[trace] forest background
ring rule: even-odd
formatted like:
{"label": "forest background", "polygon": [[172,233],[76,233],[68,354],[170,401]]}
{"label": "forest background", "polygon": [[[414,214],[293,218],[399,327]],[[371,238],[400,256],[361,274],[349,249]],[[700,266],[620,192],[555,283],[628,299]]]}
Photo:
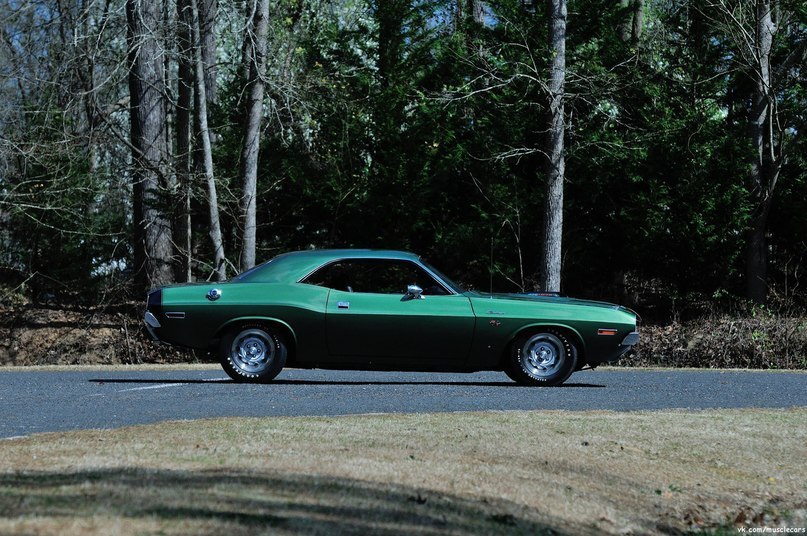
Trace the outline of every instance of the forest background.
{"label": "forest background", "polygon": [[[0,0],[0,301],[5,342],[0,345],[2,363],[81,361],[90,344],[75,332],[104,326],[101,361],[147,361],[155,353],[133,335],[137,306],[148,288],[173,282],[220,280],[284,251],[319,247],[373,247],[415,250],[469,289],[514,292],[546,288],[544,254],[549,170],[553,84],[559,51],[552,13],[561,3],[564,9],[562,106],[563,184],[561,291],[575,296],[616,301],[638,309],[647,323],[645,344],[633,363],[807,368],[807,294],[802,283],[807,250],[806,94],[807,4],[794,0],[417,0],[126,0]],[[47,339],[24,332],[58,324],[63,328]],[[47,342],[47,350],[26,355],[27,337]]]}

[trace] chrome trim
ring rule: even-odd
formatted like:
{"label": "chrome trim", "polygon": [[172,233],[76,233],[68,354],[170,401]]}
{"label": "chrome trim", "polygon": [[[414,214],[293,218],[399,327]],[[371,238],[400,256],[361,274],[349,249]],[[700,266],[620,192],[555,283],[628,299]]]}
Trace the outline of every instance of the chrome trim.
{"label": "chrome trim", "polygon": [[[294,282],[298,283],[303,283],[304,280],[320,269],[333,263],[339,262],[347,259],[338,259],[334,260],[329,260],[306,273],[306,274]],[[328,288],[330,287],[325,287]]]}
{"label": "chrome trim", "polygon": [[639,342],[640,336],[638,332],[635,331],[630,333],[625,336],[621,343],[624,346],[633,346]]}
{"label": "chrome trim", "polygon": [[164,313],[167,318],[174,319],[184,319],[186,315],[186,313],[185,312],[181,312],[175,311],[177,312],[166,312]]}
{"label": "chrome trim", "polygon": [[438,282],[439,285],[451,295],[459,295],[459,293],[455,292],[439,277],[435,274],[429,269],[420,262],[420,258],[416,261],[408,261],[413,262],[418,266],[428,273],[434,280]]}
{"label": "chrome trim", "polygon": [[161,324],[154,315],[154,314],[149,311],[146,311],[144,317],[144,321],[149,327],[154,328],[160,328]]}

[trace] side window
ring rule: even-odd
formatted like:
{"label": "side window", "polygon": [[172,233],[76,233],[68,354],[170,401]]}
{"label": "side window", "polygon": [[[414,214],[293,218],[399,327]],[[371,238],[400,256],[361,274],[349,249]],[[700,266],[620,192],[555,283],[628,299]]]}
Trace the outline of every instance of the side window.
{"label": "side window", "polygon": [[447,294],[446,290],[432,277],[420,267],[408,261],[385,260],[379,259],[357,259],[340,261],[326,266],[311,274],[302,282],[342,291],[353,292],[390,294],[402,295],[406,293],[408,285],[414,284],[422,288],[424,295],[443,295]]}
{"label": "side window", "polygon": [[352,291],[347,282],[350,269],[348,262],[339,262],[327,265],[319,269],[311,274],[302,281],[304,283],[339,290]]}

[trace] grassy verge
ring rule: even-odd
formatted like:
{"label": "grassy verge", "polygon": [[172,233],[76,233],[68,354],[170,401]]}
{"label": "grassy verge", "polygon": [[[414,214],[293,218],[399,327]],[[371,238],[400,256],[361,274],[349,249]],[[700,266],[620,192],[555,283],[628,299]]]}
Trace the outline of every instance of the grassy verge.
{"label": "grassy verge", "polygon": [[807,523],[807,409],[632,413],[513,412],[416,415],[375,415],[327,418],[225,419],[168,423],[114,430],[45,434],[0,442],[0,533],[320,534],[351,533],[398,534],[495,534],[678,533],[696,530],[735,532],[734,525],[803,526]]}

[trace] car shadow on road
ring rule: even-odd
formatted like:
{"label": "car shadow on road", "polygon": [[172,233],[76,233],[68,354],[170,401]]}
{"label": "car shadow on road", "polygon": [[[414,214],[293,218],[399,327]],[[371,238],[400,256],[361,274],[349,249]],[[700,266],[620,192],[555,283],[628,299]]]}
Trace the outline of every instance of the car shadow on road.
{"label": "car shadow on road", "polygon": [[[264,385],[297,385],[348,386],[352,385],[363,386],[372,385],[385,386],[404,385],[447,386],[494,387],[521,388],[532,388],[519,385],[513,382],[505,381],[482,382],[478,381],[427,381],[405,380],[395,381],[337,380],[312,380],[280,379]],[[228,378],[214,379],[189,379],[109,378],[100,379],[96,378],[87,380],[90,383],[95,383],[99,385],[107,384],[204,384],[219,383],[245,385],[254,385],[252,384],[241,384]],[[605,388],[605,385],[585,383],[567,383],[558,387],[567,388]]]}
{"label": "car shadow on road", "polygon": [[[337,380],[339,381],[317,380],[297,380],[288,379],[284,380],[274,380],[271,384],[304,385],[421,385],[444,386],[462,386],[493,387],[526,388],[516,383],[508,381],[494,381],[490,382],[472,381],[420,381],[412,380],[390,381],[367,381],[361,380],[351,381]],[[603,385],[590,384],[582,383],[571,383],[562,385],[559,387],[577,387],[600,388],[606,387]]]}

